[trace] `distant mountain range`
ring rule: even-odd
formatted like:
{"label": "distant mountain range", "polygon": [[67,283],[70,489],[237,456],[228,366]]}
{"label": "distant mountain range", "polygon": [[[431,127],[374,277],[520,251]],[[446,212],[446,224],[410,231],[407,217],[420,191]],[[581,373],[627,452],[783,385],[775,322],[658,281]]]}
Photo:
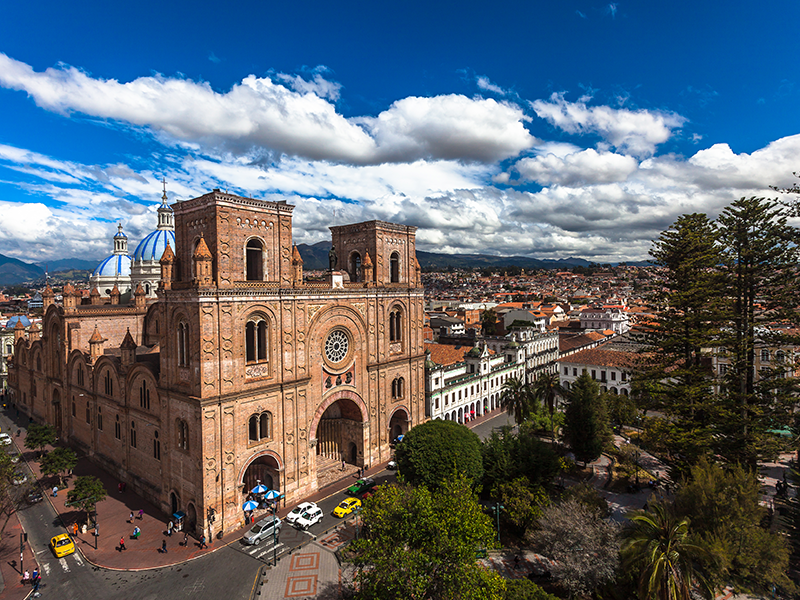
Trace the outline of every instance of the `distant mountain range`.
{"label": "distant mountain range", "polygon": [[[477,254],[445,254],[426,252],[418,250],[417,257],[421,267],[425,269],[444,269],[449,267],[463,269],[487,267],[520,267],[526,269],[568,269],[578,266],[587,267],[594,263],[581,258],[551,259],[540,259],[522,256],[500,256]],[[43,278],[45,274],[45,265],[49,273],[73,271],[93,271],[100,262],[76,258],[71,258],[32,264],[0,254],[0,285],[12,285]],[[322,241],[312,245],[301,244],[297,246],[304,263],[304,270],[324,270],[328,268],[328,255],[331,245],[331,241]],[[628,263],[632,265],[644,265],[648,263]]]}
{"label": "distant mountain range", "polygon": [[[422,269],[443,269],[449,267],[455,268],[506,267],[516,266],[526,269],[568,269],[578,266],[587,267],[594,263],[583,259],[577,258],[557,259],[538,259],[530,257],[518,256],[507,257],[490,255],[474,254],[445,254],[426,252],[417,250],[417,258]],[[322,270],[328,268],[328,255],[331,245],[330,241],[323,241],[312,245],[298,244],[297,248],[304,262],[304,270]]]}

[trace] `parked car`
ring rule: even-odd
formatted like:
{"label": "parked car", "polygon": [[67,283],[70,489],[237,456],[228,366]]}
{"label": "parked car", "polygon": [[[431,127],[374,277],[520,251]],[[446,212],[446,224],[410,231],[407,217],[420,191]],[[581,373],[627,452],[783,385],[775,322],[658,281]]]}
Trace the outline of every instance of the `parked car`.
{"label": "parked car", "polygon": [[256,523],[250,530],[246,532],[242,538],[242,542],[248,545],[257,545],[262,541],[266,539],[271,540],[279,536],[282,525],[280,518],[276,516],[271,516]]}
{"label": "parked car", "polygon": [[27,494],[25,499],[28,504],[35,504],[43,500],[43,496],[41,492],[36,490],[33,490]]}
{"label": "parked car", "polygon": [[25,483],[28,479],[26,474],[22,472],[16,472],[14,475],[12,482],[15,485],[21,485]]}
{"label": "parked car", "polygon": [[346,490],[347,494],[352,496],[359,495],[366,491],[375,485],[375,479],[368,477],[366,478],[360,479]]}
{"label": "parked car", "polygon": [[50,542],[50,546],[55,556],[59,558],[74,553],[75,549],[74,542],[68,534],[64,533],[51,538]]}
{"label": "parked car", "polygon": [[11,445],[12,441],[12,439],[9,434],[5,433],[0,433],[0,446],[4,446]]}
{"label": "parked car", "polygon": [[296,520],[300,518],[303,514],[310,510],[318,508],[315,502],[303,502],[293,509],[285,518],[286,521],[291,524],[294,524]]}
{"label": "parked car", "polygon": [[342,518],[347,515],[352,513],[354,509],[361,506],[361,502],[359,499],[350,497],[346,499],[340,503],[337,507],[335,507],[332,514],[338,518]]}
{"label": "parked car", "polygon": [[361,494],[362,500],[365,500],[373,495],[377,492],[377,486],[373,486]]}
{"label": "parked car", "polygon": [[390,470],[397,470],[398,466],[395,460],[390,460],[387,465],[387,469]]}
{"label": "parked car", "polygon": [[305,512],[299,517],[294,522],[295,527],[301,530],[305,530],[321,521],[323,517],[323,510],[315,506]]}

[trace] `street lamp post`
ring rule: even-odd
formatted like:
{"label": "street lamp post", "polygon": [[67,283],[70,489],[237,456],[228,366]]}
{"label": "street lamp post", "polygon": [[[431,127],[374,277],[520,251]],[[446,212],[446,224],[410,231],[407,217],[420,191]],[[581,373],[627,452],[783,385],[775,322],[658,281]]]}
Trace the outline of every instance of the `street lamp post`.
{"label": "street lamp post", "polygon": [[500,542],[500,524],[499,520],[500,512],[504,507],[503,505],[498,502],[494,506],[494,511],[496,518],[497,535],[498,543]]}

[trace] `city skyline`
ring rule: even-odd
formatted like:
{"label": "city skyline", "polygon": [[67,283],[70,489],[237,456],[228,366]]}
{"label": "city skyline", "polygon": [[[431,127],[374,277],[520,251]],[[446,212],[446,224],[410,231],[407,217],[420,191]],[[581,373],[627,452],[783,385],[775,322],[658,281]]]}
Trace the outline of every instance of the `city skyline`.
{"label": "city skyline", "polygon": [[[171,202],[198,196],[217,186],[235,193],[294,204],[294,241],[311,244],[330,237],[327,226],[376,219],[416,225],[419,250],[564,258],[572,256],[603,262],[646,259],[651,240],[683,213],[699,211],[713,216],[740,196],[776,196],[768,187],[792,185],[800,141],[800,119],[795,108],[800,90],[785,65],[798,51],[798,41],[777,34],[777,26],[798,16],[800,8],[785,1],[746,12],[743,5],[673,3],[667,6],[577,1],[554,6],[537,3],[508,3],[491,11],[476,3],[381,7],[314,3],[289,7],[244,2],[222,14],[204,5],[143,3],[124,7],[88,2],[76,7],[53,3],[8,6],[0,48],[0,254],[40,262],[70,257],[99,258],[109,253],[118,222],[135,244],[153,229],[164,177]],[[771,37],[754,41],[754,32]]]}

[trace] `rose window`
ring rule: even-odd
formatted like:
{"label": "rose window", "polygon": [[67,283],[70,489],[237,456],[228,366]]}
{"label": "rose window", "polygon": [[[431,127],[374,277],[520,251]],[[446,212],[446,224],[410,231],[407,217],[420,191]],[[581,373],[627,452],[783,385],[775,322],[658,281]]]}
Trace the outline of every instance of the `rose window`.
{"label": "rose window", "polygon": [[342,361],[346,356],[348,351],[349,343],[348,336],[342,331],[336,330],[330,333],[325,343],[325,357],[332,363],[337,363]]}

